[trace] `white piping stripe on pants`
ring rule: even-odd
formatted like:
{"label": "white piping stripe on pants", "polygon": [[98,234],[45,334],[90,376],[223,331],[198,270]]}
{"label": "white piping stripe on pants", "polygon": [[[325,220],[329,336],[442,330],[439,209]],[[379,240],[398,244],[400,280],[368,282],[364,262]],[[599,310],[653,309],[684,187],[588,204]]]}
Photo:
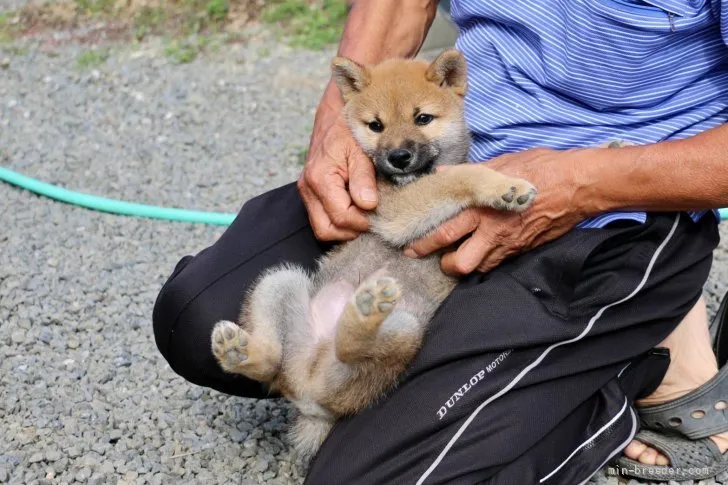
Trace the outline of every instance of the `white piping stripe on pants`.
{"label": "white piping stripe on pants", "polygon": [[651,259],[641,281],[631,293],[622,299],[602,307],[591,319],[583,331],[576,337],[551,345],[533,362],[526,367],[508,384],[502,389],[479,405],[461,426],[432,464],[423,474],[415,484],[420,485],[429,477],[452,447],[481,411],[489,404],[507,393],[534,368],[538,366],[551,351],[558,347],[579,341],[587,335],[604,312],[610,308],[623,303],[633,298],[645,285],[657,259],[673,236],[680,220],[680,213],[678,213],[671,229],[666,237],[656,250]]}
{"label": "white piping stripe on pants", "polygon": [[539,483],[542,483],[550,478],[562,468],[583,448],[595,439],[605,431],[624,414],[628,407],[628,401],[625,396],[624,405],[615,416],[588,439],[576,448],[564,461],[548,474],[539,480]]}
{"label": "white piping stripe on pants", "polygon": [[637,432],[637,418],[633,410],[630,407],[630,413],[632,420],[632,428],[627,439],[623,442],[612,452],[592,474],[583,481],[577,485],[585,485],[591,478],[595,474],[601,469],[618,453],[623,449],[632,441],[635,436]]}

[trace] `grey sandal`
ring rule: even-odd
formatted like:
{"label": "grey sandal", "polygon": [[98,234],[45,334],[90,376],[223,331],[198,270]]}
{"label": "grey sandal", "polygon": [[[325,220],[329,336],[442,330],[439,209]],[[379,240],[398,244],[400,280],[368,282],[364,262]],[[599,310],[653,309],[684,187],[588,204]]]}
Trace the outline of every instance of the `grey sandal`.
{"label": "grey sandal", "polygon": [[668,481],[701,480],[715,477],[728,470],[728,452],[721,454],[716,444],[707,437],[728,431],[728,366],[725,361],[728,350],[728,295],[726,295],[711,325],[711,331],[715,339],[714,349],[721,367],[720,372],[711,380],[683,397],[667,403],[638,409],[643,429],[636,435],[635,439],[659,451],[669,459],[670,466],[645,465],[623,456],[616,461],[620,475],[651,481]]}

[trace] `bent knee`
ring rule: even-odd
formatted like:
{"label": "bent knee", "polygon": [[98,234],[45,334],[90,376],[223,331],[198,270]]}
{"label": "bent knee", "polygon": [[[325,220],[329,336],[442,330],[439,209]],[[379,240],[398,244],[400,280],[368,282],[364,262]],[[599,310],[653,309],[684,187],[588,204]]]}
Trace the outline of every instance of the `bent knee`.
{"label": "bent knee", "polygon": [[210,348],[210,337],[215,321],[209,321],[213,317],[208,309],[210,305],[206,302],[207,296],[203,293],[196,295],[198,284],[193,273],[188,274],[184,269],[192,258],[187,256],[178,263],[173,272],[161,289],[154,304],[152,322],[155,341],[158,349],[170,366],[177,374],[194,383],[204,381],[205,368],[214,363]]}

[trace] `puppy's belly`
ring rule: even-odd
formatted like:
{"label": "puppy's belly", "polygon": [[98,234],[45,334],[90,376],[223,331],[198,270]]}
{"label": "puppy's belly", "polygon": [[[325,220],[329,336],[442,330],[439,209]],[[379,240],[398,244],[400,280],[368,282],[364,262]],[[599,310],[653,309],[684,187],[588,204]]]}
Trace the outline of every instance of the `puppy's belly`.
{"label": "puppy's belly", "polygon": [[323,286],[311,301],[309,323],[313,336],[317,341],[333,338],[338,320],[343,311],[345,306],[355,291],[355,287],[346,281],[339,281]]}

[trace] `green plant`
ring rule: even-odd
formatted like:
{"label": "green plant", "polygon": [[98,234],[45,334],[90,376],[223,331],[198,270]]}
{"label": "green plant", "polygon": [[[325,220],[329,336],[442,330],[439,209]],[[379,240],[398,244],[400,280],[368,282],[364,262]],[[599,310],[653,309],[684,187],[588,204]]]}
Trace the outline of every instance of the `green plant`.
{"label": "green plant", "polygon": [[189,63],[195,60],[200,50],[201,46],[194,42],[187,40],[173,40],[165,49],[165,55],[178,63]]}
{"label": "green plant", "polygon": [[300,149],[299,149],[296,155],[297,160],[300,165],[305,165],[306,162],[308,157],[308,148],[302,148]]}
{"label": "green plant", "polygon": [[134,34],[136,38],[141,40],[146,36],[155,32],[162,27],[166,19],[166,13],[164,9],[160,7],[151,7],[145,6],[135,13],[133,20],[133,24]]}
{"label": "green plant", "polygon": [[261,18],[266,22],[282,25],[292,45],[312,49],[319,49],[336,42],[340,38],[347,13],[347,6],[345,0],[324,0],[311,4],[301,0],[280,0],[265,9]]}
{"label": "green plant", "polygon": [[114,8],[115,0],[74,0],[78,8],[83,12],[90,14],[111,13]]}
{"label": "green plant", "polygon": [[226,19],[229,9],[229,5],[228,0],[210,0],[207,6],[207,14],[213,21],[220,22]]}
{"label": "green plant", "polygon": [[76,61],[78,68],[85,69],[97,67],[101,65],[108,59],[109,55],[109,51],[106,49],[100,49],[98,50],[90,50],[83,53],[77,56]]}

